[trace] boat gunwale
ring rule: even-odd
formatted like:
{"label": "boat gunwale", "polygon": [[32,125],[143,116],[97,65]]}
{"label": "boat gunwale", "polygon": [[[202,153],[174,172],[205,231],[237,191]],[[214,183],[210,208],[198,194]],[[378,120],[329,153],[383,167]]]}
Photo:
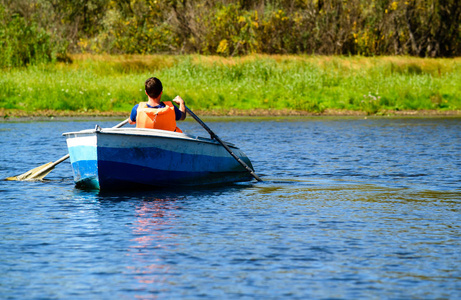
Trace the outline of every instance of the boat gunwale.
{"label": "boat gunwale", "polygon": [[[79,131],[71,132],[66,132],[61,134],[67,138],[74,138],[70,135],[90,135],[97,134],[120,135],[133,136],[144,137],[159,138],[174,139],[193,142],[202,142],[215,145],[221,145],[218,141],[208,138],[197,136],[193,136],[188,134],[155,129],[135,128],[107,128],[103,129],[88,129]],[[241,150],[233,144],[228,142],[224,142],[227,146]]]}

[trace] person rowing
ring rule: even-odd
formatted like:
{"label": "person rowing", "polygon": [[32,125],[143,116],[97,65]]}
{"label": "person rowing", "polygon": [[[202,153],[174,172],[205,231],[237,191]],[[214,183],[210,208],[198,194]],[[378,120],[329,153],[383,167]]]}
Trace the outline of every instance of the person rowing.
{"label": "person rowing", "polygon": [[179,108],[170,101],[161,102],[161,99],[163,91],[163,87],[161,81],[155,77],[151,77],[145,81],[145,92],[148,98],[148,102],[141,102],[133,107],[129,119],[129,124],[136,124],[136,128],[144,128],[165,130],[177,132],[183,132],[176,125],[176,121],[184,120],[186,117],[186,109],[185,102],[182,98],[178,96],[173,99],[173,102],[179,105]]}

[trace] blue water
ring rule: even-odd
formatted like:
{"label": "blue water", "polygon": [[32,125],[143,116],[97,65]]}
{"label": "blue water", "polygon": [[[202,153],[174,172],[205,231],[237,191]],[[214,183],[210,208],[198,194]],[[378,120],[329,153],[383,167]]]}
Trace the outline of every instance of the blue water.
{"label": "blue water", "polygon": [[[236,144],[251,158],[257,174],[265,181],[243,183],[220,187],[180,190],[138,191],[101,194],[75,189],[69,161],[62,163],[42,182],[0,181],[0,299],[241,299],[460,299],[461,292],[461,119],[326,118],[206,122],[222,139]],[[0,178],[17,175],[68,153],[62,132],[93,128],[96,123],[104,127],[111,127],[120,121],[93,121],[82,122],[0,122]],[[189,121],[179,126],[187,133],[208,136],[195,122]]]}

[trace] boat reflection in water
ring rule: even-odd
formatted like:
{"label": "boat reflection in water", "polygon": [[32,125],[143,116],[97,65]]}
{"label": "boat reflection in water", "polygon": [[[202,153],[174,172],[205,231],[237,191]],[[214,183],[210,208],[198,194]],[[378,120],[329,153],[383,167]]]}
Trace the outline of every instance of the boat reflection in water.
{"label": "boat reflection in water", "polygon": [[135,220],[132,225],[132,235],[136,237],[131,240],[127,255],[131,258],[131,264],[126,267],[128,274],[133,274],[135,280],[142,284],[158,284],[162,285],[166,281],[171,270],[172,266],[162,259],[163,254],[172,250],[171,240],[175,238],[175,234],[169,232],[174,225],[174,221],[177,217],[174,212],[178,209],[174,199],[155,199],[149,198],[137,203],[135,210]]}

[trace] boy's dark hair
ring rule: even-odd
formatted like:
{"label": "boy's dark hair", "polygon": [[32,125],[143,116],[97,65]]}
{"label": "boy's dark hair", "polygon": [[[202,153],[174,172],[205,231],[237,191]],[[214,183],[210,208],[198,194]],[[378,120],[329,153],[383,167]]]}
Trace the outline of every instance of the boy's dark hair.
{"label": "boy's dark hair", "polygon": [[158,97],[161,93],[163,91],[163,87],[161,82],[158,78],[152,77],[145,81],[145,90],[148,95],[152,98],[154,99]]}

